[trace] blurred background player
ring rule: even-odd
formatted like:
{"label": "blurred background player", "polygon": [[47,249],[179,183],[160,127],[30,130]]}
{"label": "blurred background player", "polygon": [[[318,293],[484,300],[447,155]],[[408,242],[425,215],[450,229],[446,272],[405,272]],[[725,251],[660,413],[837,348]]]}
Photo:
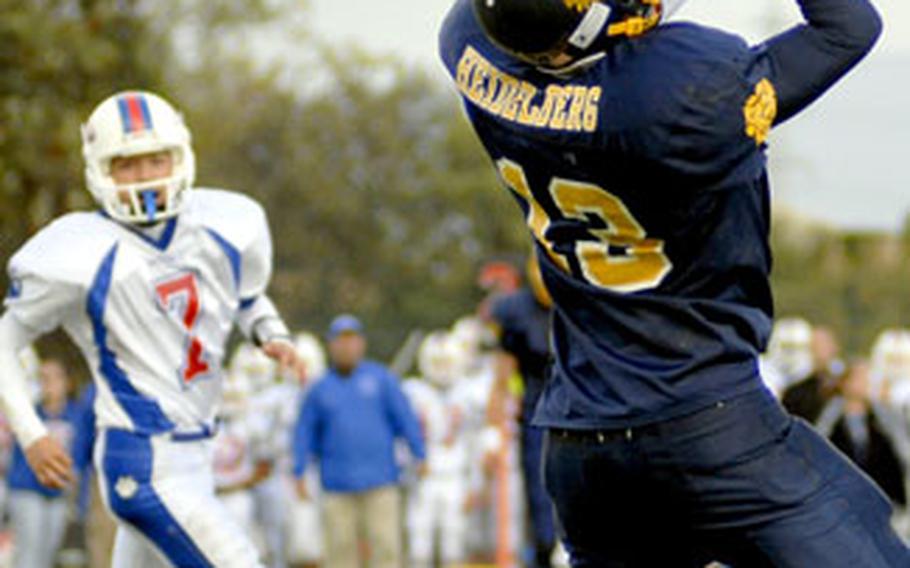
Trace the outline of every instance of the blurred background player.
{"label": "blurred background player", "polygon": [[[784,407],[792,414],[813,423],[817,420],[824,406],[836,390],[838,381],[844,373],[844,363],[839,359],[840,347],[832,331],[824,326],[812,325],[808,352],[810,368],[807,373],[804,369],[806,353],[802,339],[792,344],[793,367],[798,371],[790,371],[785,375],[786,379],[783,390],[779,393]],[[809,326],[808,322],[798,319],[790,319],[799,328]],[[782,354],[778,353],[777,357],[784,358]],[[777,330],[780,324],[776,324],[774,329]],[[802,336],[802,330],[796,334]]]}
{"label": "blurred background player", "polygon": [[506,381],[515,371],[520,375],[522,382],[521,406],[519,416],[521,463],[523,482],[533,553],[529,565],[536,568],[549,567],[556,540],[552,505],[544,486],[541,467],[543,451],[544,429],[533,426],[531,422],[535,408],[543,391],[550,361],[549,337],[552,300],[543,284],[534,252],[527,260],[527,285],[516,291],[498,298],[492,306],[491,317],[499,332],[499,340],[506,368],[501,376]]}
{"label": "blurred background player", "polygon": [[272,432],[262,428],[263,422],[255,419],[250,407],[254,379],[250,377],[264,367],[270,373],[274,368],[274,362],[263,355],[253,345],[242,343],[235,351],[225,383],[221,408],[219,412],[219,427],[213,443],[213,464],[216,491],[220,500],[246,534],[251,536],[262,551],[266,553],[265,537],[256,519],[256,504],[251,490],[266,479],[271,472],[273,465],[272,456],[263,450]]}
{"label": "blurred background player", "polygon": [[[55,567],[57,553],[61,548],[67,523],[70,501],[62,490],[49,488],[41,484],[28,464],[21,447],[17,444],[14,451],[8,478],[10,518],[14,535],[14,568],[51,568]],[[58,359],[46,359],[40,366],[39,372],[40,390],[40,400],[37,406],[37,413],[44,422],[50,435],[67,451],[79,472],[83,471],[85,464],[78,456],[87,456],[84,446],[90,442],[84,429],[84,410],[78,402],[72,399],[72,386],[66,369]]]}
{"label": "blurred background player", "polygon": [[427,452],[426,470],[409,497],[407,512],[407,533],[409,537],[410,566],[417,568],[430,568],[436,565],[434,561],[437,557],[443,566],[452,566],[466,561],[465,535],[468,473],[469,469],[467,439],[465,435],[466,417],[464,394],[460,387],[464,372],[461,350],[447,331],[437,331],[429,334],[423,341],[418,354],[419,378],[405,382],[403,388],[414,408],[421,425]]}
{"label": "blurred background player", "polygon": [[910,330],[904,329],[886,329],[881,332],[873,344],[870,365],[870,388],[881,397],[888,400],[897,407],[906,408],[910,402]]}
{"label": "blurred background player", "polygon": [[396,438],[405,440],[413,457],[421,463],[425,458],[425,449],[419,423],[395,376],[380,364],[365,359],[367,345],[362,324],[352,315],[340,315],[331,322],[327,335],[331,367],[322,380],[314,384],[303,403],[293,436],[294,471],[299,498],[310,499],[304,475],[309,461],[314,458],[319,462],[324,517],[325,559],[327,568],[357,568],[368,556],[370,565],[379,568],[399,568],[402,554],[401,529],[402,517],[399,490],[401,478],[395,452]]}
{"label": "blurred background player", "polygon": [[282,373],[272,360],[264,356],[251,344],[241,344],[236,353],[231,370],[245,377],[250,387],[247,421],[253,431],[258,432],[253,449],[260,463],[269,463],[265,477],[249,488],[254,500],[254,513],[265,542],[267,563],[270,568],[285,568],[286,563],[288,505],[293,499],[293,491],[286,481],[290,473],[289,445],[300,387],[297,380]]}
{"label": "blurred background player", "polygon": [[271,275],[271,238],[265,213],[255,201],[238,193],[194,188],[195,166],[189,131],[179,113],[166,101],[150,92],[130,91],[110,96],[95,109],[82,129],[87,187],[102,211],[69,213],[41,230],[14,255],[9,264],[11,288],[0,324],[0,403],[40,483],[53,488],[64,488],[72,479],[72,462],[28,402],[28,391],[15,353],[39,336],[61,326],[83,353],[96,382],[95,413],[98,430],[95,457],[104,499],[120,523],[113,561],[114,567],[178,566],[259,566],[258,554],[249,538],[230,519],[215,496],[210,458],[211,440],[222,381],[221,364],[228,335],[235,323],[271,357],[303,374],[287,329],[265,291]]}
{"label": "blurred background player", "polygon": [[812,336],[813,330],[809,322],[801,318],[782,318],[774,322],[766,353],[762,358],[762,373],[766,383],[773,392],[780,395],[790,387],[808,378],[811,374],[813,369],[812,346]]}
{"label": "blurred background player", "polygon": [[[295,568],[314,568],[320,565],[323,559],[323,532],[320,512],[321,496],[318,468],[312,467],[307,469],[304,475],[309,499],[290,499],[288,504],[287,527],[287,557],[289,565]],[[309,391],[326,373],[327,365],[325,352],[321,342],[315,334],[308,332],[300,332],[295,335],[295,346],[307,369],[307,381],[299,390],[294,400],[295,417]],[[291,488],[290,494],[295,495],[293,471],[291,467],[287,472],[285,483]],[[288,455],[292,455],[290,445],[284,450]]]}
{"label": "blurred background player", "polygon": [[488,410],[495,383],[495,358],[488,349],[495,343],[495,336],[481,318],[474,315],[466,315],[456,320],[451,327],[451,339],[459,349],[464,373],[458,389],[464,405],[465,437],[469,459],[467,511],[468,515],[466,540],[469,559],[474,562],[488,562],[493,560],[497,546],[497,531],[495,513],[495,498],[493,472],[488,469],[492,456],[503,447],[500,433],[494,428],[490,428]]}

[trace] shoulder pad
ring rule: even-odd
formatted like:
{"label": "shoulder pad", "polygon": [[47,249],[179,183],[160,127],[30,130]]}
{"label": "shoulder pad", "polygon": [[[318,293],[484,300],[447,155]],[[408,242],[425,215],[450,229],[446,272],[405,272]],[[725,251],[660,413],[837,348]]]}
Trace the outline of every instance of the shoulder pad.
{"label": "shoulder pad", "polygon": [[240,193],[223,190],[197,188],[189,193],[187,205],[181,216],[216,232],[239,250],[244,251],[259,238],[263,231],[267,231],[267,221],[265,212],[261,205],[251,197]]}
{"label": "shoulder pad", "polygon": [[118,240],[117,227],[99,213],[77,212],[60,217],[37,233],[19,249],[11,259],[9,266],[12,275],[27,274],[36,275],[46,280],[81,285],[89,285],[100,262]]}

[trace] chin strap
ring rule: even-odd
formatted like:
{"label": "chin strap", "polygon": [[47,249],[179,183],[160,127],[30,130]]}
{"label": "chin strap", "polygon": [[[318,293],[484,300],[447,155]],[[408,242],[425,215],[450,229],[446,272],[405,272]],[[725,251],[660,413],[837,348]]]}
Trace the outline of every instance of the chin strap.
{"label": "chin strap", "polygon": [[642,16],[634,16],[608,26],[607,31],[607,37],[613,37],[621,36],[632,37],[637,37],[658,25],[661,21],[663,14],[663,9],[662,0],[642,0],[643,5],[644,4],[653,6],[648,15]]}

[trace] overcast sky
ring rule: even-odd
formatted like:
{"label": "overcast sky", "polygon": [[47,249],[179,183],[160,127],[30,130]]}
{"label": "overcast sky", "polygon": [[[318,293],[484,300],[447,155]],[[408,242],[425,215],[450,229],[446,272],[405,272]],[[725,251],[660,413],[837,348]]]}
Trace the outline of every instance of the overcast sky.
{"label": "overcast sky", "polygon": [[[781,128],[772,142],[771,158],[776,205],[794,208],[808,216],[842,227],[896,229],[910,209],[910,30],[910,3],[905,0],[875,0],[886,21],[886,33],[868,62],[808,112]],[[354,42],[378,54],[391,54],[411,64],[427,67],[444,80],[436,55],[436,31],[452,0],[312,0],[310,25],[320,35],[331,38],[333,43]],[[690,0],[678,16],[736,31],[754,42],[799,20],[797,6],[792,0]]]}

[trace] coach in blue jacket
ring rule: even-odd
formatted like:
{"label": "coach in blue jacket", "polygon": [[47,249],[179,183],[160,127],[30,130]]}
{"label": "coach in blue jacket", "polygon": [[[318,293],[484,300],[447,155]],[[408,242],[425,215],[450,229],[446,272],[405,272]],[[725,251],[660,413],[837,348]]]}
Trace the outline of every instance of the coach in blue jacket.
{"label": "coach in blue jacket", "polygon": [[[358,542],[361,536],[368,541],[372,565],[381,568],[399,568],[401,555],[399,485],[400,473],[395,454],[395,440],[404,437],[414,457],[421,461],[426,457],[419,421],[400,388],[398,379],[382,365],[365,359],[366,344],[361,323],[351,315],[341,315],[331,323],[328,334],[331,368],[322,380],[315,384],[304,401],[293,437],[294,472],[300,498],[310,498],[303,476],[308,460],[312,457],[319,459],[321,480],[325,494],[323,499],[326,567],[331,568],[353,568],[360,565]],[[365,535],[358,535],[359,526],[365,527]]]}

